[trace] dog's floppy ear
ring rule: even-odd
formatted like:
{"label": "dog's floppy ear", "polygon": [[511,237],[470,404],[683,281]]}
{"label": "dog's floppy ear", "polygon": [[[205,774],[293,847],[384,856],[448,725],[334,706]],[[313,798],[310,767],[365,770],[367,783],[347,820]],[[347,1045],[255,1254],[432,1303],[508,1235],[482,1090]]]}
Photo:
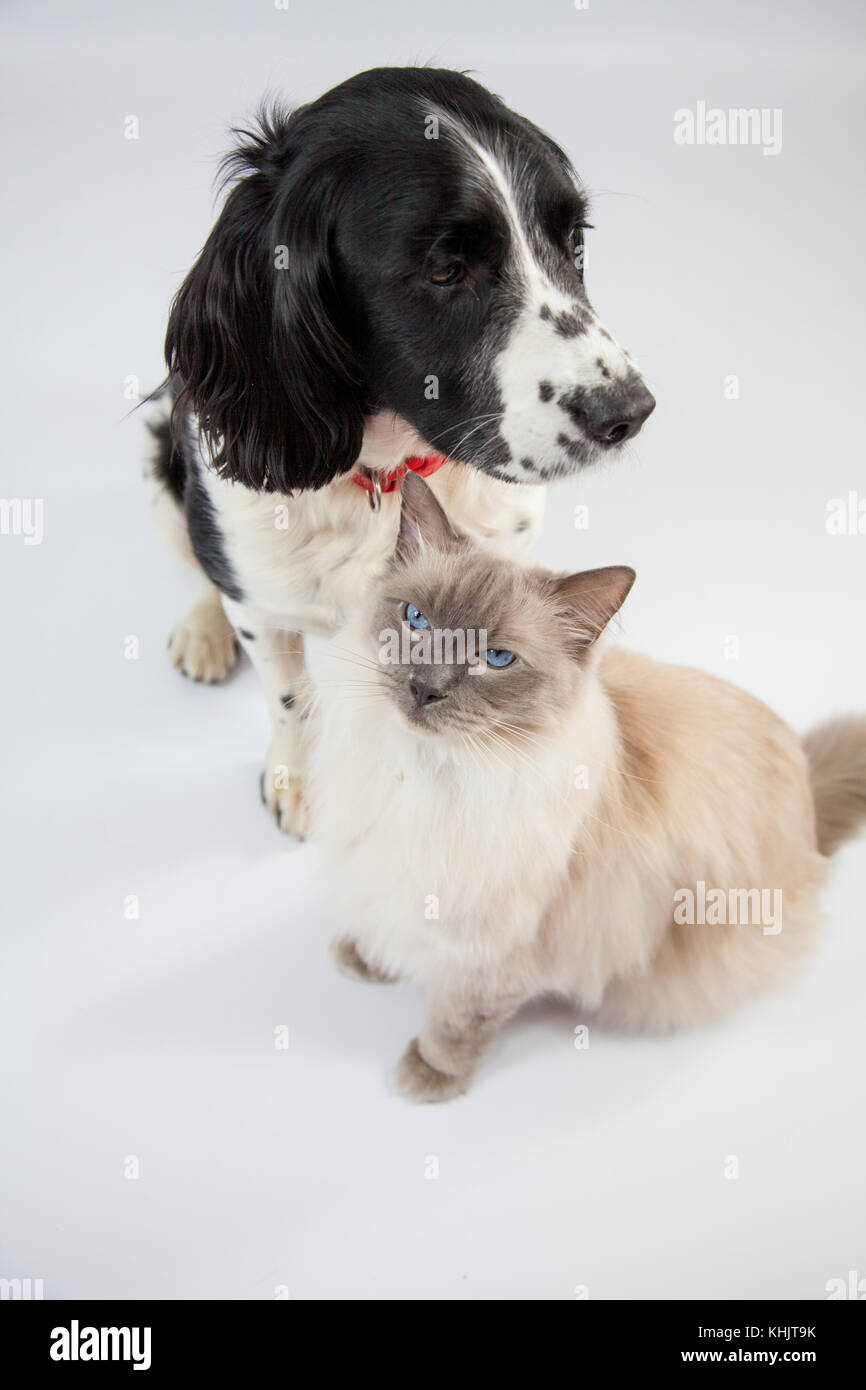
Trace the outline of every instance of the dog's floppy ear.
{"label": "dog's floppy ear", "polygon": [[[340,329],[340,308],[329,248],[329,176],[293,178],[291,156],[285,145],[290,119],[280,132],[266,126],[231,158],[230,164],[256,169],[233,188],[200,255],[172,303],[166,339],[166,358],[171,375],[180,379],[178,411],[193,407],[219,473],[250,488],[284,492],[320,487],[351,468],[360,453],[364,413],[364,392],[355,355]],[[274,148],[279,134],[283,149]]]}

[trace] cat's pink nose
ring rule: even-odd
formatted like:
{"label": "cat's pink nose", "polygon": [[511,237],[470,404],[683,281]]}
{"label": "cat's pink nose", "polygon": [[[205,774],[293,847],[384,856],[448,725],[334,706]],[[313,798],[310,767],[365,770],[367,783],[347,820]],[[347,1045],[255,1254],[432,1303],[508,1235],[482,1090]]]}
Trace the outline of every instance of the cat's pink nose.
{"label": "cat's pink nose", "polygon": [[417,707],[421,708],[427,704],[441,700],[446,697],[443,691],[417,680],[411,680],[409,686]]}

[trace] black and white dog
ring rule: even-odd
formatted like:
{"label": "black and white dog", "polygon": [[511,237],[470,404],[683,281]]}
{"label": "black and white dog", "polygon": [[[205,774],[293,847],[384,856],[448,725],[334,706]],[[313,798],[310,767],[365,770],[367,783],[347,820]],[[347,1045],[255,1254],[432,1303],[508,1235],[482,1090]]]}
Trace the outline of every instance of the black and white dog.
{"label": "black and white dog", "polygon": [[263,785],[265,801],[283,829],[302,834],[305,825],[297,698],[304,682],[303,633],[332,631],[365,582],[393,550],[398,522],[400,480],[407,464],[426,473],[447,511],[467,530],[501,545],[526,546],[539,528],[544,489],[512,486],[564,477],[634,436],[655,405],[638,372],[590,307],[581,272],[587,206],[566,156],[550,138],[468,77],[446,70],[399,68],[363,72],[291,114],[273,111],[243,137],[226,164],[234,183],[214,228],[172,305],[166,343],[171,404],[153,426],[158,446],[148,469],[157,509],[201,574],[201,596],[170,639],[174,663],[197,680],[220,681],[235,662],[235,633],[264,683],[274,729]]}

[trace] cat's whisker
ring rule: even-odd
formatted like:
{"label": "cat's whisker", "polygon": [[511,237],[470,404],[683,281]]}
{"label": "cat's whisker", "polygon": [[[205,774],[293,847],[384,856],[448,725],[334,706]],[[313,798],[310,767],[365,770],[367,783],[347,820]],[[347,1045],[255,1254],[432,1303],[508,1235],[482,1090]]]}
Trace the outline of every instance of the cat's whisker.
{"label": "cat's whisker", "polygon": [[318,690],[323,691],[349,689],[353,689],[361,691],[378,691],[384,693],[387,688],[381,681],[374,679],[365,679],[361,677],[349,677],[318,682]]}
{"label": "cat's whisker", "polygon": [[504,730],[512,737],[521,741],[525,746],[539,748],[543,747],[542,740],[536,735],[518,725],[514,725],[506,721],[495,721],[494,727]]}
{"label": "cat's whisker", "polygon": [[[498,721],[494,727],[508,729],[513,736],[519,738],[525,736],[525,731],[504,721]],[[620,828],[603,820],[592,811],[585,813],[597,823],[617,833],[627,833]],[[616,767],[616,775],[634,776],[636,775],[626,773],[622,768]],[[608,771],[613,764],[608,763],[600,766],[602,774]],[[648,781],[656,781],[659,779],[651,779],[637,778],[637,780]]]}
{"label": "cat's whisker", "polygon": [[514,754],[521,764],[536,775],[542,783],[563,805],[567,804],[567,799],[529,755],[519,748],[514,743],[510,743],[499,735],[494,726],[488,726],[484,733],[500,747]]}
{"label": "cat's whisker", "polygon": [[344,691],[335,693],[334,699],[345,706],[351,705],[358,708],[374,705],[380,708],[384,702],[384,697],[379,692],[372,692]]}
{"label": "cat's whisker", "polygon": [[484,764],[484,751],[479,747],[471,734],[467,733],[461,735],[461,740],[466,747],[475,765],[483,770]]}
{"label": "cat's whisker", "polygon": [[[528,757],[524,755],[516,748],[511,748],[515,755],[527,768],[538,776],[544,786],[565,806],[569,805],[569,801]],[[586,824],[586,820],[590,819],[594,822],[616,833],[626,834],[621,828],[614,826],[603,820],[593,812],[588,810],[584,814],[581,821],[581,834],[588,838],[593,849],[597,851],[598,847]],[[500,745],[505,748],[510,747],[506,741],[499,739]]]}
{"label": "cat's whisker", "polygon": [[496,733],[489,725],[481,737],[486,740],[488,752],[495,757],[496,761],[509,772],[517,772],[516,768],[509,768],[507,763],[492,752],[494,746],[514,755],[522,766],[526,768],[539,778],[542,783],[556,798],[566,805],[566,800],[539,768],[523,753]]}
{"label": "cat's whisker", "polygon": [[[538,776],[544,786],[565,807],[569,806],[569,801],[537,767],[525,758],[520,758],[527,768]],[[599,848],[592,833],[585,824],[585,817],[581,823],[580,833],[583,837],[589,840],[590,848],[595,851]],[[579,846],[575,845],[569,849],[569,854],[586,857],[587,851]],[[599,817],[591,816],[596,822]],[[515,750],[517,757],[522,756]]]}
{"label": "cat's whisker", "polygon": [[381,688],[374,682],[369,682],[361,680],[350,680],[322,682],[320,686],[320,690],[343,689],[353,688],[360,690],[372,690]]}
{"label": "cat's whisker", "polygon": [[330,654],[336,659],[355,663],[377,671],[381,670],[381,663],[367,656],[352,649],[340,646],[332,642],[329,646]]}

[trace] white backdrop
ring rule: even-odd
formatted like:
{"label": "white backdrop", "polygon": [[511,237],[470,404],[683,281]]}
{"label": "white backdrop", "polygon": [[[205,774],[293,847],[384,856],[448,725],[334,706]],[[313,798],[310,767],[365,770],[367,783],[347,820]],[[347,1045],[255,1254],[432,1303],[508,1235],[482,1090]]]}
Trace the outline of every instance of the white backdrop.
{"label": "white backdrop", "polygon": [[[655,656],[707,667],[756,692],[802,729],[832,711],[866,707],[862,612],[866,535],[828,535],[827,503],[866,491],[862,447],[863,8],[853,0],[595,1],[517,0],[377,0],[377,4],[204,0],[128,5],[5,5],[4,100],[3,496],[44,501],[42,544],[1,535],[6,745],[2,834],[0,1276],[44,1278],[47,1296],[422,1298],[567,1298],[824,1297],[827,1280],[866,1270],[862,1177],[866,1152],[863,1110],[864,843],[844,849],[831,879],[822,946],[796,988],[707,1031],[660,1042],[593,1036],[588,1051],[575,1051],[568,1009],[532,1008],[507,1029],[465,1100],[419,1110],[392,1093],[388,1074],[421,1017],[415,990],[363,988],[335,975],[324,954],[332,908],[314,848],[291,847],[264,817],[256,787],[267,732],[263,702],[248,666],[223,689],[199,689],[170,670],[163,647],[189,590],[152,531],[139,483],[140,421],[126,419],[125,381],[159,379],[166,304],[211,226],[214,162],[266,90],[304,101],[362,67],[427,60],[468,69],[563,142],[595,196],[587,282],[601,317],[640,360],[659,407],[628,459],[553,490],[541,555],[556,566],[632,563],[640,576],[623,618],[623,638]],[[675,144],[674,111],[699,103],[782,110],[782,151]],[[589,528],[574,529],[575,506],[589,507]],[[128,115],[139,117],[140,139],[123,138]],[[123,657],[128,636],[140,640],[139,660]]]}

